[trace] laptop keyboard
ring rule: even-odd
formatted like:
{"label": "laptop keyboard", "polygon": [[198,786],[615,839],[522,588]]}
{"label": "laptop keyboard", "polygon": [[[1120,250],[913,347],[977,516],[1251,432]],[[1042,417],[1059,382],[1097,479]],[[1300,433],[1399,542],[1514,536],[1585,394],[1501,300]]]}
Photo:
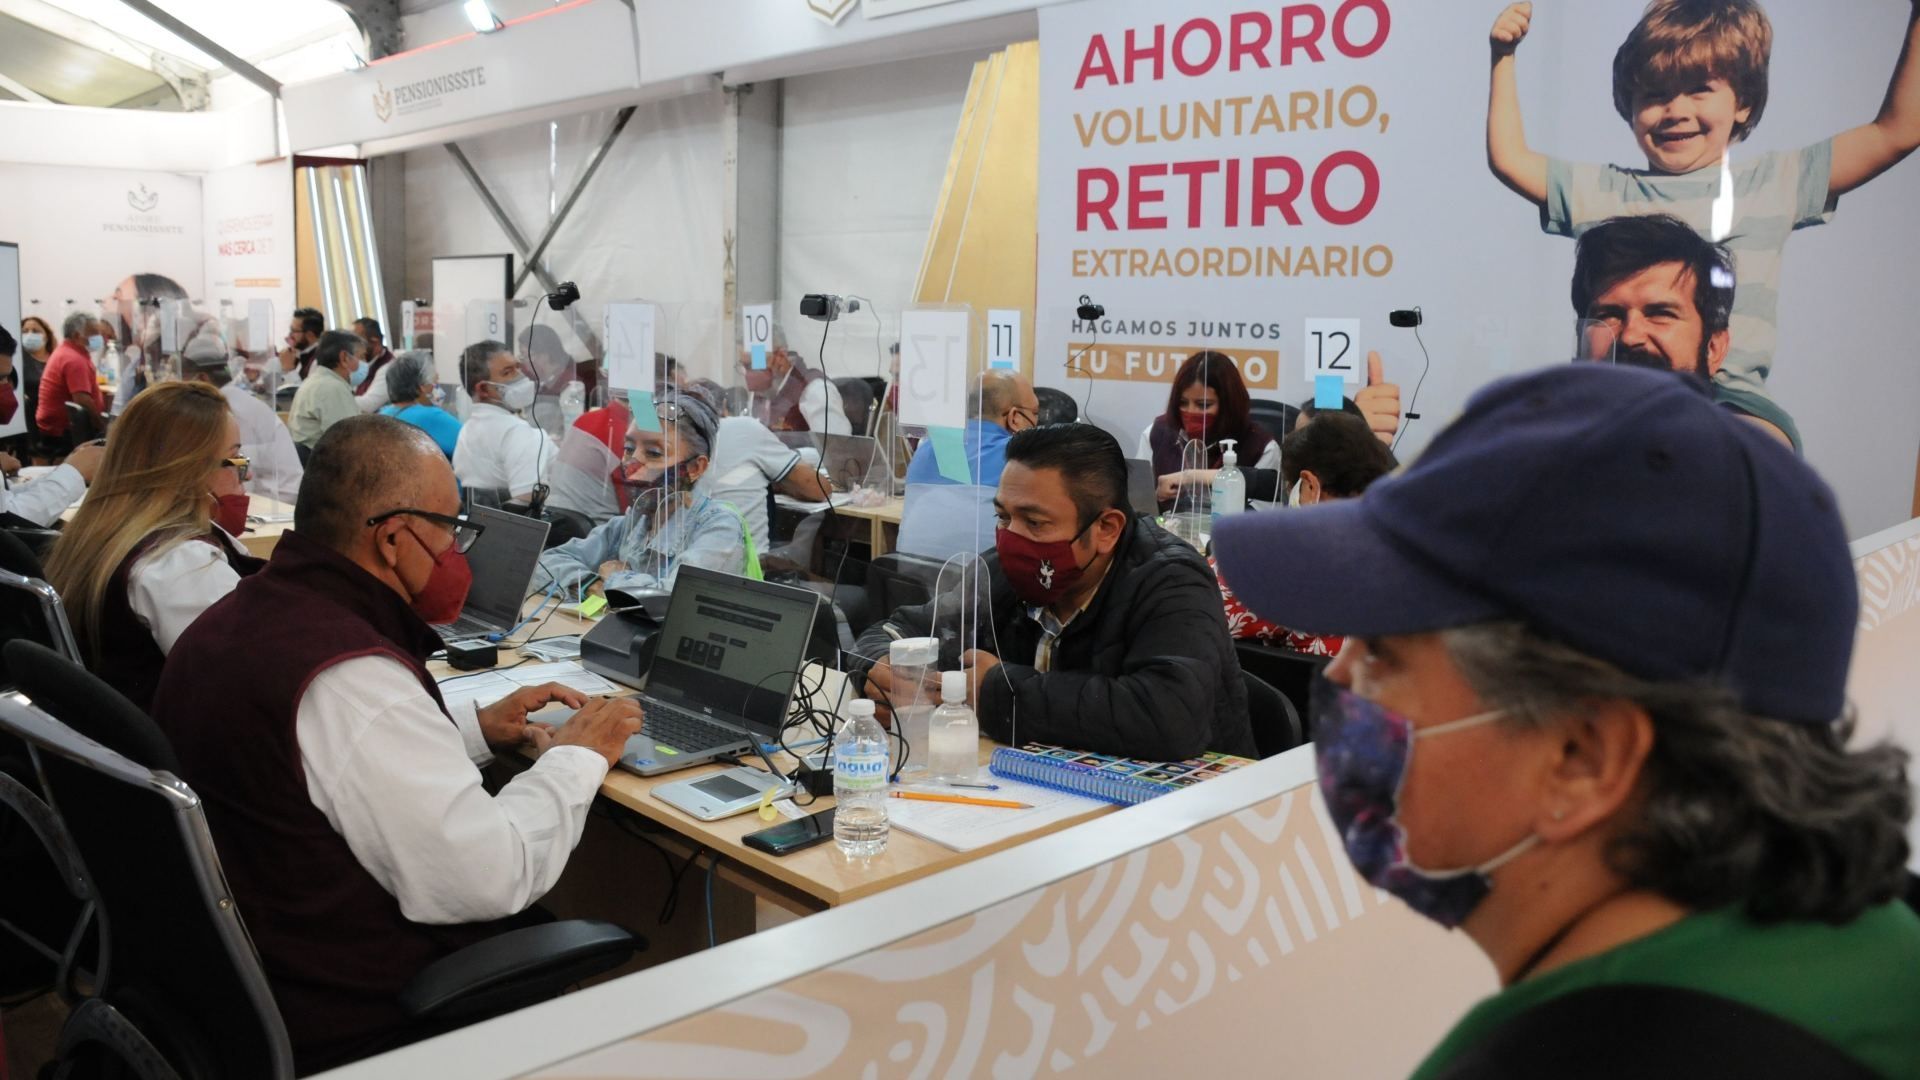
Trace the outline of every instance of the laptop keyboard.
{"label": "laptop keyboard", "polygon": [[747,737],[739,731],[718,724],[705,717],[651,698],[643,698],[645,715],[641,734],[654,741],[671,747],[685,754],[697,754],[748,743]]}
{"label": "laptop keyboard", "polygon": [[477,637],[482,637],[495,631],[494,624],[463,614],[452,623],[436,627],[443,639],[452,640]]}

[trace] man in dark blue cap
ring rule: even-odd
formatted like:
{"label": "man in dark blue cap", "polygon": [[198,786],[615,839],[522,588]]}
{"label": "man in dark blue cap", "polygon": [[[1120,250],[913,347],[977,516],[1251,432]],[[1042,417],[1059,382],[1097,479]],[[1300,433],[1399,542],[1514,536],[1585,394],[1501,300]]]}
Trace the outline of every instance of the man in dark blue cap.
{"label": "man in dark blue cap", "polygon": [[1312,726],[1322,793],[1357,870],[1425,916],[1467,933],[1491,958],[1506,989],[1469,1012],[1414,1076],[1920,1076],[1920,919],[1902,903],[1912,798],[1904,753],[1888,745],[1851,747],[1844,695],[1858,601],[1847,542],[1830,490],[1813,472],[1754,425],[1714,405],[1698,382],[1633,368],[1575,363],[1499,382],[1482,391],[1414,464],[1351,501],[1224,522],[1214,540],[1223,572],[1256,613],[1310,632],[1347,635],[1347,645],[1314,691]]}

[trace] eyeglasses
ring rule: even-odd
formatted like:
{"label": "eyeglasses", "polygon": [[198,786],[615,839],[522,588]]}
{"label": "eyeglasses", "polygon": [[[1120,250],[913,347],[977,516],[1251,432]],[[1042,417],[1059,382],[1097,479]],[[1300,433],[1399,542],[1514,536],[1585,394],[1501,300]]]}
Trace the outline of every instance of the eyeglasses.
{"label": "eyeglasses", "polygon": [[413,508],[399,508],[366,518],[365,526],[372,527],[395,516],[408,515],[424,519],[447,529],[453,534],[453,546],[456,551],[463,554],[467,552],[484,532],[484,526],[472,522],[463,516],[451,516]]}
{"label": "eyeglasses", "polygon": [[250,480],[250,459],[245,456],[235,456],[221,460],[221,467],[233,468],[236,472],[238,481],[244,483]]}

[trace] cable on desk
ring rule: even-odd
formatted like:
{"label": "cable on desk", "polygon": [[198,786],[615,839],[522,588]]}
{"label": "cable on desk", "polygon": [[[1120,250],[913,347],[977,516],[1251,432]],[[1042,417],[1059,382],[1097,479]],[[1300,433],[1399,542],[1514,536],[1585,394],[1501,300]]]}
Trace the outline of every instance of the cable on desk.
{"label": "cable on desk", "polygon": [[709,857],[706,876],[706,910],[709,949],[717,946],[714,911],[713,888],[715,872],[719,860],[719,856],[715,853]]}

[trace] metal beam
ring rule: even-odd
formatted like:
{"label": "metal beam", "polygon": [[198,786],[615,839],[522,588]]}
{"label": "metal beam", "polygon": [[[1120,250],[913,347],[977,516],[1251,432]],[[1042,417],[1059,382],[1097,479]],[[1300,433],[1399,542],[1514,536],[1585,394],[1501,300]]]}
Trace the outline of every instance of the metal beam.
{"label": "metal beam", "polygon": [[57,104],[29,87],[0,73],[0,88],[24,101],[43,104]]}
{"label": "metal beam", "polygon": [[[497,225],[534,276],[540,281],[545,295],[557,292],[557,283],[545,269],[528,258],[531,249],[522,234],[506,213],[457,143],[448,142],[444,145],[487,209]],[[571,306],[564,312],[572,328],[592,357],[597,360],[601,357],[601,348],[597,336],[578,311],[577,306]],[[513,291],[516,295],[525,277],[524,273],[515,281]]]}
{"label": "metal beam", "polygon": [[571,211],[584,189],[635,112],[635,106],[622,107],[611,128],[598,147],[564,201],[555,213],[529,255],[514,283],[516,293],[534,267],[538,265],[551,241]]}
{"label": "metal beam", "polygon": [[273,98],[279,99],[282,84],[194,28],[163,10],[149,0],[120,0],[123,4],[219,61],[231,71],[264,90]]}

